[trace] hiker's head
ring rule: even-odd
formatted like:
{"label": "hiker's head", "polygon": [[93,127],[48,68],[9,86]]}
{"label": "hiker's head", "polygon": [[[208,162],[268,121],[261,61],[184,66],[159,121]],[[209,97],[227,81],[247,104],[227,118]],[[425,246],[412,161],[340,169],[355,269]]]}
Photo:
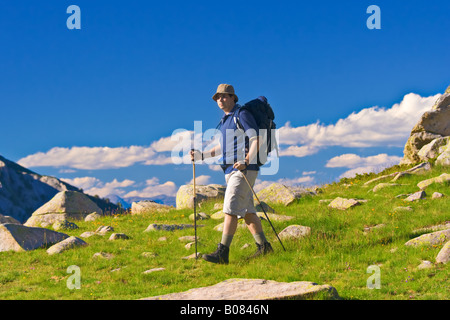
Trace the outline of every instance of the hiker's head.
{"label": "hiker's head", "polygon": [[236,94],[235,93],[233,86],[228,84],[220,84],[217,89],[216,92],[213,97],[213,100],[215,100],[220,108],[226,112],[231,111],[231,110],[234,106],[238,100],[238,98]]}

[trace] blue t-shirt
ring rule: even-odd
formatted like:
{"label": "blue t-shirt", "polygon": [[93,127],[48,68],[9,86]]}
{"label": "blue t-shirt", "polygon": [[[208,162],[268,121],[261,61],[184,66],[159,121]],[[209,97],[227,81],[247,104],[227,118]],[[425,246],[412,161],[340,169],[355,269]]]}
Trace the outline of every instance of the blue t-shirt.
{"label": "blue t-shirt", "polygon": [[[258,136],[259,133],[257,124],[252,114],[248,111],[244,109],[239,111],[240,105],[236,104],[229,114],[225,114],[222,118],[220,124],[220,130],[222,134],[221,144],[222,152],[222,157],[219,161],[225,174],[238,170],[233,168],[233,164],[238,161],[244,160],[249,150],[249,140],[254,137]],[[259,166],[255,163],[250,163],[247,168],[247,170],[259,170]],[[235,119],[239,118],[239,123],[243,128],[238,128]]]}

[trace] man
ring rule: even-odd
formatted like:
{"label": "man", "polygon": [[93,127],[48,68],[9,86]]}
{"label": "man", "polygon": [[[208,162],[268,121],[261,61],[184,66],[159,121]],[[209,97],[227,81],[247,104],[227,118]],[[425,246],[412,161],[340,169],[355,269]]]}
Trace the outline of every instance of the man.
{"label": "man", "polygon": [[[232,85],[220,84],[213,98],[220,109],[224,111],[224,115],[221,120],[220,130],[222,134],[221,144],[212,149],[203,153],[197,150],[191,150],[191,157],[192,161],[214,157],[222,153],[221,163],[227,185],[225,193],[223,210],[225,214],[222,238],[215,253],[203,255],[203,259],[212,263],[229,264],[229,248],[236,230],[239,218],[244,218],[246,224],[255,239],[257,250],[253,257],[265,254],[274,251],[265,237],[260,220],[256,213],[253,201],[253,195],[244,176],[253,187],[259,171],[259,167],[256,163],[256,158],[259,147],[258,127],[252,114],[246,110],[239,111],[238,98]],[[245,136],[237,127],[235,118],[239,112],[239,122],[242,126]]]}

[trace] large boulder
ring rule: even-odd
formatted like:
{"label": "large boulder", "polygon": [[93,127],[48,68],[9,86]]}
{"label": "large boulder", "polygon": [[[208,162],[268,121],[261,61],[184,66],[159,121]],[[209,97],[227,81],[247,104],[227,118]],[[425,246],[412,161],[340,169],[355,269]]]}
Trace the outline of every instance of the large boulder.
{"label": "large boulder", "polygon": [[443,230],[425,234],[418,237],[412,239],[405,243],[406,246],[411,246],[415,247],[422,246],[429,246],[440,245],[450,240],[450,229],[446,229],[448,230]]}
{"label": "large boulder", "polygon": [[448,87],[446,91],[436,102],[430,111],[425,112],[421,117],[419,121],[412,130],[409,138],[405,145],[404,152],[404,157],[400,163],[401,164],[413,164],[422,161],[421,156],[419,156],[419,152],[424,146],[436,139],[450,136],[450,87]]}
{"label": "large boulder", "polygon": [[28,227],[18,224],[0,224],[0,252],[5,251],[28,251],[43,247],[46,247],[64,240],[70,236],[66,235],[66,234],[43,228]]}
{"label": "large boulder", "polygon": [[421,190],[425,189],[432,184],[436,183],[443,184],[450,181],[450,174],[446,173],[444,173],[440,175],[440,176],[424,180],[419,182],[417,185]]}
{"label": "large boulder", "polygon": [[81,220],[91,213],[96,212],[103,215],[103,211],[88,197],[82,193],[74,191],[63,191],[58,193],[48,202],[36,210],[24,225],[29,226],[40,226],[45,227],[56,222],[61,222],[65,220]]}
{"label": "large boulder", "polygon": [[[212,184],[208,185],[196,185],[196,202],[199,206],[202,202],[211,200],[218,201],[223,201],[225,193],[226,187],[222,185],[216,184]],[[176,197],[176,209],[183,209],[187,208],[192,209],[194,208],[193,191],[193,185],[183,185],[178,189]]]}
{"label": "large boulder", "polygon": [[8,216],[3,216],[5,215],[0,214],[0,224],[12,223],[13,224],[21,224],[21,223],[12,217]]}
{"label": "large boulder", "polygon": [[287,283],[261,279],[229,279],[211,286],[192,289],[184,292],[170,294],[151,297],[142,300],[234,300],[238,301],[247,300],[280,300],[284,299],[295,300],[312,299],[320,294],[320,299],[327,299],[334,300],[340,298],[335,288],[329,285],[319,285],[313,282],[301,281]]}
{"label": "large boulder", "polygon": [[167,212],[175,208],[172,206],[161,204],[151,200],[143,200],[145,201],[133,202],[132,205],[131,210],[131,214],[138,214],[152,212]]}
{"label": "large boulder", "polygon": [[259,191],[257,194],[258,199],[263,202],[275,204],[282,204],[286,206],[292,203],[296,200],[306,195],[315,195],[315,193],[300,187],[287,186],[280,183],[273,183],[265,188]]}

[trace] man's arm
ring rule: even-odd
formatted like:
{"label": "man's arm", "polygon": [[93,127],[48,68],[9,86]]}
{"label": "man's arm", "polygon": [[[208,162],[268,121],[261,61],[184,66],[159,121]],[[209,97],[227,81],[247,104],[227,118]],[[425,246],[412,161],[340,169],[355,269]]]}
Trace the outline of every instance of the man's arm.
{"label": "man's arm", "polygon": [[193,161],[203,160],[204,160],[208,158],[214,157],[220,154],[221,152],[221,147],[222,146],[218,145],[208,151],[202,152],[201,152],[197,150],[191,150],[190,153],[192,162]]}
{"label": "man's arm", "polygon": [[249,164],[257,163],[255,159],[256,157],[262,142],[262,139],[258,136],[256,136],[249,141],[250,144],[249,151],[244,161],[244,163],[241,161],[236,162],[233,166],[233,168],[235,168],[239,170],[245,170]]}

